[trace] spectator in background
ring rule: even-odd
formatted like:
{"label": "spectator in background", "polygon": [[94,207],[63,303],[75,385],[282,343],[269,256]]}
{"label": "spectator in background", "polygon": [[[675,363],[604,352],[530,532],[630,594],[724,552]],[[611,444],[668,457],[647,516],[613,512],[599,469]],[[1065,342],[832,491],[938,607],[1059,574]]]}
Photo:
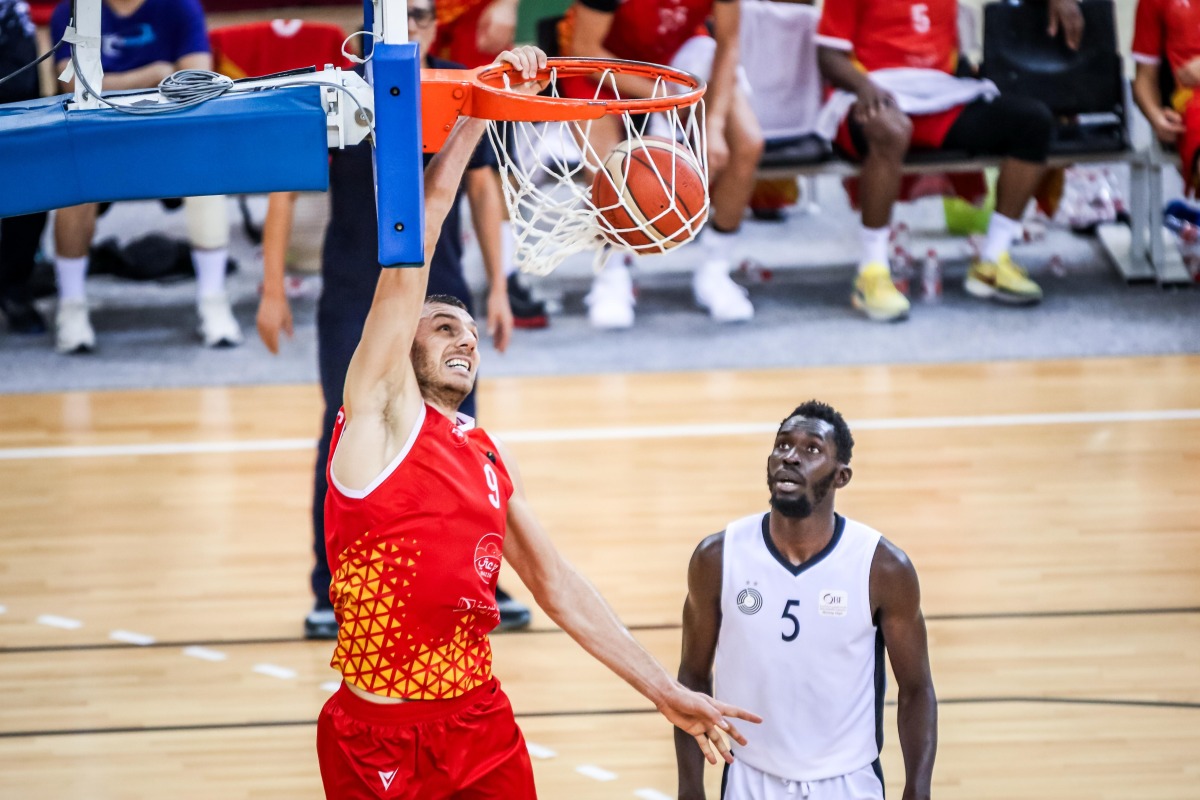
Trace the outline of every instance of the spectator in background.
{"label": "spectator in background", "polygon": [[[1166,0],[1139,0],[1136,11],[1132,55],[1136,68],[1133,86],[1134,99],[1151,124],[1158,139],[1178,146],[1181,157],[1181,169],[1189,194],[1196,194],[1200,151],[1200,97],[1196,91],[1200,83],[1200,4],[1189,2],[1170,2]],[[1163,98],[1160,80],[1161,62],[1165,56],[1175,87],[1169,98]]]}
{"label": "spectator in background", "polygon": [[[1042,290],[1009,255],[1009,247],[1020,230],[1022,213],[1042,178],[1054,120],[1042,103],[1016,96],[999,95],[992,83],[954,76],[958,56],[957,1],[941,0],[911,5],[875,0],[826,3],[818,29],[819,63],[823,77],[837,89],[822,111],[824,132],[849,156],[861,159],[862,251],[851,304],[873,321],[893,321],[907,317],[910,303],[893,285],[887,262],[887,246],[892,208],[900,190],[902,163],[909,148],[945,148],[1004,157],[997,186],[997,199],[980,260],[971,264],[964,288],[973,295],[1012,304],[1034,304],[1041,300]],[[1069,46],[1077,49],[1082,33],[1082,15],[1075,0],[1050,0],[1050,30],[1052,35],[1062,28]]]}
{"label": "spectator in background", "polygon": [[[718,322],[746,321],[753,317],[753,308],[744,289],[731,280],[733,240],[745,216],[763,146],[762,132],[748,101],[739,67],[739,0],[576,0],[561,23],[560,40],[565,56],[624,59],[671,65],[707,78],[709,86],[705,97],[711,204],[709,222],[700,240],[704,260],[692,275],[695,300]],[[590,320],[594,327],[610,329],[629,328],[635,319],[631,276],[623,254],[612,252],[594,281],[588,300]],[[590,144],[603,158],[623,137],[618,118],[607,116],[592,123]],[[649,97],[654,89],[650,80],[623,74],[615,82],[622,97]],[[560,80],[563,95],[590,99],[597,95],[597,84],[588,77]],[[714,36],[709,37],[703,26],[711,15]],[[611,89],[601,86],[600,97],[611,97]]]}
{"label": "spectator in background", "polygon": [[[204,16],[198,0],[103,0],[101,14],[103,90],[152,88],[176,70],[213,68]],[[243,339],[224,288],[228,254],[228,218],[224,197],[189,198],[185,203],[197,279],[198,332],[205,347],[236,346]],[[56,348],[61,353],[87,353],[95,348],[95,335],[90,321],[85,290],[89,248],[96,228],[97,205],[92,203],[57,210],[54,227],[58,297]],[[72,15],[72,0],[65,0],[55,9],[51,23],[52,42],[61,39]],[[72,53],[65,43],[56,55],[58,71],[65,69]]]}
{"label": "spectator in background", "polygon": [[[47,217],[45,212],[0,219],[0,309],[11,332],[25,334],[40,334],[46,332],[46,323],[33,304],[29,284]],[[0,0],[0,79],[13,76],[0,86],[0,104],[36,99],[40,94],[37,68],[29,69],[17,76],[13,73],[37,59],[36,32],[25,3],[20,0]]]}
{"label": "spectator in background", "polygon": [[[336,639],[337,625],[329,596],[330,574],[325,545],[324,501],[328,489],[326,469],[334,424],[343,400],[345,374],[362,333],[379,278],[376,219],[370,144],[363,144],[331,152],[330,181],[330,216],[322,256],[323,289],[317,315],[319,373],[326,405],[314,476],[313,523],[315,565],[311,576],[315,605],[304,621],[306,638]],[[486,141],[476,146],[457,197],[446,216],[429,268],[428,293],[456,297],[469,311],[475,306],[463,273],[460,206],[465,189],[489,280],[486,308],[487,330],[497,351],[505,351],[514,326],[500,254],[500,215],[505,204],[496,177],[494,154]],[[292,320],[284,288],[284,271],[288,229],[281,228],[269,213],[264,230],[264,288],[257,321],[260,336],[272,354],[278,350],[280,332],[291,334]],[[408,7],[409,40],[418,43],[427,67],[455,68],[459,65],[430,58],[429,52],[436,28],[430,0],[410,0]],[[501,617],[499,630],[522,627],[530,622],[531,612],[497,587],[496,598]],[[475,396],[473,391],[458,408],[461,414],[475,416]]]}

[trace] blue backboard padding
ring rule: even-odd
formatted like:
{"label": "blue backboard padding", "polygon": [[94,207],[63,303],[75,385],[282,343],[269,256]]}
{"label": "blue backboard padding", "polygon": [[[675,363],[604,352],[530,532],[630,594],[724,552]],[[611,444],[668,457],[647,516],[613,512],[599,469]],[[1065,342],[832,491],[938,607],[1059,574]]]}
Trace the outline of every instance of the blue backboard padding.
{"label": "blue backboard padding", "polygon": [[325,114],[317,87],[291,87],[255,93],[228,94],[187,110],[147,116],[132,116],[108,108],[66,111],[67,96],[0,106],[0,218],[89,202],[283,191],[324,190],[328,183],[328,151]]}
{"label": "blue backboard padding", "polygon": [[378,222],[379,263],[383,266],[421,266],[424,262],[424,214],[423,159],[420,126],[420,68],[418,47],[415,43],[383,44],[376,42],[370,64],[376,113],[374,158]]}

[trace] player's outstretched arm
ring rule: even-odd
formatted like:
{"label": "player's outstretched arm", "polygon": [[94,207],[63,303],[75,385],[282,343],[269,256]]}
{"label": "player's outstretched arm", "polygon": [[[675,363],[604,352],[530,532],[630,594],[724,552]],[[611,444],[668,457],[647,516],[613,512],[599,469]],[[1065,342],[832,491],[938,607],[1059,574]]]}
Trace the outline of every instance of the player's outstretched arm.
{"label": "player's outstretched arm", "polygon": [[920,604],[920,590],[916,571],[904,553],[885,539],[881,539],[873,560],[870,579],[870,593],[878,609],[879,623],[898,687],[898,732],[905,766],[906,780],[902,800],[929,800],[931,789],[931,780],[937,744],[937,704],[929,662],[927,632]]}
{"label": "player's outstretched arm", "polygon": [[749,712],[717,701],[706,695],[690,690],[671,677],[660,663],[638,643],[597,590],[565,560],[552,544],[525,497],[520,477],[513,460],[502,444],[496,443],[514,485],[514,491],[509,500],[504,556],[533,594],[538,606],[588,652],[650,700],[669,721],[695,738],[706,758],[714,765],[720,757],[731,763],[728,738],[745,745],[746,740],[726,717],[760,723],[760,718]]}
{"label": "player's outstretched arm", "polygon": [[[712,672],[721,619],[721,590],[724,532],[706,538],[694,551],[688,570],[688,593],[683,610],[682,651],[678,679],[681,684],[694,691],[712,695]],[[686,733],[676,727],[675,736],[679,800],[705,800],[703,760]]]}

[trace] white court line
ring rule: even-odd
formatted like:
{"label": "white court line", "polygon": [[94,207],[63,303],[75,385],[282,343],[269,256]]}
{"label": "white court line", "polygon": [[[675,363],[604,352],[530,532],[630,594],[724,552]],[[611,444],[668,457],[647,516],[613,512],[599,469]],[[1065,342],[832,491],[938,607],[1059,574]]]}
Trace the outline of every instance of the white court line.
{"label": "white court line", "polygon": [[[1148,411],[1073,412],[1069,413],[888,418],[849,420],[851,430],[901,430],[1147,422],[1199,420],[1200,409],[1165,409]],[[309,450],[315,447],[317,441],[310,439],[266,439],[150,444],[0,449],[0,461],[65,458],[243,453]],[[734,424],[710,424],[551,429],[499,432],[495,436],[508,442],[527,442],[531,443],[738,436],[773,433],[778,428],[778,421]]]}
{"label": "white court line", "polygon": [[543,760],[555,758],[557,755],[556,751],[544,746],[526,740],[526,744],[529,755],[533,758]]}
{"label": "white court line", "polygon": [[113,640],[143,646],[147,646],[155,643],[156,639],[152,636],[125,630],[114,630],[109,633],[109,638]]}
{"label": "white court line", "polygon": [[283,667],[271,664],[264,663],[255,665],[252,669],[253,672],[271,677],[287,680],[294,679],[297,675],[296,671]]}
{"label": "white court line", "polygon": [[651,788],[642,788],[634,791],[634,795],[641,800],[673,800],[669,795]]}
{"label": "white court line", "polygon": [[198,646],[190,646],[183,649],[182,653],[186,656],[212,662],[219,662],[227,659],[227,655],[222,652]]}
{"label": "white court line", "polygon": [[69,630],[73,630],[83,627],[83,621],[55,615],[41,615],[35,620],[39,624]]}
{"label": "white court line", "polygon": [[600,767],[592,765],[581,765],[576,767],[575,771],[580,774],[601,782],[606,782],[614,780],[618,777],[616,773],[611,772]]}

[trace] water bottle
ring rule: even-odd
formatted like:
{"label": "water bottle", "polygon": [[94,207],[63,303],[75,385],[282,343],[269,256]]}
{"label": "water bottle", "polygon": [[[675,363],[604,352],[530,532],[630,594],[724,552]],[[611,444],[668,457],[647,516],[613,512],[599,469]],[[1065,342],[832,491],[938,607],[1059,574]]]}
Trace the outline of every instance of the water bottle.
{"label": "water bottle", "polygon": [[912,272],[912,256],[902,247],[898,245],[893,248],[889,266],[894,286],[904,295],[910,297]]}
{"label": "water bottle", "polygon": [[928,250],[921,269],[921,298],[924,303],[935,303],[940,301],[942,294],[942,279],[941,268],[935,249]]}

